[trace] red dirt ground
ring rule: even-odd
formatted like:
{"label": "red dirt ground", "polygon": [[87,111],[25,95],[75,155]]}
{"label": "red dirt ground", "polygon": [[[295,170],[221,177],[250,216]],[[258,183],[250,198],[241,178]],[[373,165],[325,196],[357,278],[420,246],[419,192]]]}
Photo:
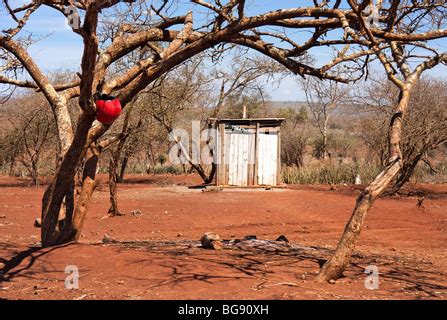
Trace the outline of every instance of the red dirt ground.
{"label": "red dirt ground", "polygon": [[[95,193],[85,226],[81,243],[43,250],[35,245],[39,240],[40,230],[33,227],[34,219],[40,215],[40,203],[44,187],[30,187],[27,180],[0,177],[0,298],[13,299],[447,299],[447,185],[418,185],[409,187],[410,196],[378,199],[371,210],[357,246],[357,254],[344,277],[333,284],[318,284],[313,281],[322,259],[327,258],[327,251],[334,248],[353,207],[360,187],[343,186],[331,191],[328,186],[290,186],[285,189],[263,190],[230,190],[207,192],[185,186],[199,182],[195,176],[157,176],[148,175],[132,177],[119,186],[121,210],[128,215],[114,218],[104,218],[108,208],[108,192],[106,184],[101,184]],[[317,258],[294,251],[273,252],[264,250],[226,249],[217,251],[198,248],[194,243],[207,231],[217,232],[224,239],[242,238],[247,235],[255,235],[260,239],[274,240],[280,235],[285,235],[293,245],[314,246]],[[367,290],[364,285],[366,276],[363,269],[369,265],[377,265],[379,269],[379,290]],[[80,278],[78,290],[67,290],[64,285],[67,265],[78,266]],[[135,242],[110,244],[100,242],[106,234],[114,240]],[[418,194],[427,194],[423,207],[416,207]],[[140,217],[133,216],[130,212],[137,209],[143,213]]]}

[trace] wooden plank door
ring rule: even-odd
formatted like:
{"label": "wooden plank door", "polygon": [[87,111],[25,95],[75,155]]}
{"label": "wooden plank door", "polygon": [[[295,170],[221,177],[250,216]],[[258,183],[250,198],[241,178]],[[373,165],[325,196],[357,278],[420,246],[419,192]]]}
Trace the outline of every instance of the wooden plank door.
{"label": "wooden plank door", "polygon": [[259,185],[269,185],[273,186],[277,185],[278,163],[278,132],[258,132],[257,150],[257,180]]}
{"label": "wooden plank door", "polygon": [[254,161],[254,147],[255,135],[253,130],[241,130],[227,129],[225,132],[225,144],[229,146],[227,162],[228,160],[228,184],[236,186],[247,186],[253,179],[249,177],[249,173],[253,174],[253,171],[249,167]]}

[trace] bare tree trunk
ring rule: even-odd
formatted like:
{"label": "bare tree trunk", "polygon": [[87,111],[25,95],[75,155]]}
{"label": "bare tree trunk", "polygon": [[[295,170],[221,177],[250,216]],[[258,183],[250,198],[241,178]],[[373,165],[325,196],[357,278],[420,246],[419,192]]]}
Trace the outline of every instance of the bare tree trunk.
{"label": "bare tree trunk", "polygon": [[42,200],[42,225],[41,232],[42,246],[46,247],[56,245],[61,243],[61,233],[55,229],[59,220],[59,214],[63,201],[66,196],[71,200],[71,193],[74,192],[74,178],[77,166],[84,150],[87,140],[89,130],[94,120],[94,115],[84,112],[81,116],[74,139],[64,157],[52,183],[47,187]]}
{"label": "bare tree trunk", "polygon": [[410,179],[413,174],[416,167],[419,162],[423,156],[423,153],[420,153],[410,161],[409,162],[402,165],[402,169],[392,188],[389,192],[390,195],[397,193]]}
{"label": "bare tree trunk", "polygon": [[328,141],[328,137],[327,139],[328,133],[328,126],[329,116],[327,112],[326,113],[326,108],[325,106],[323,114],[324,118],[323,127],[321,131],[323,141],[322,142],[322,158],[323,160],[327,160],[328,156],[328,145],[327,147]]}
{"label": "bare tree trunk", "polygon": [[122,133],[111,138],[98,142],[94,141],[86,148],[85,157],[85,163],[83,167],[82,182],[82,186],[80,190],[73,217],[72,223],[67,227],[62,235],[58,240],[58,243],[64,243],[79,240],[92,195],[97,185],[95,180],[97,171],[99,158],[105,148],[106,148],[124,137]]}
{"label": "bare tree trunk", "polygon": [[119,216],[124,215],[119,211],[118,202],[117,184],[119,179],[118,172],[119,161],[121,157],[121,154],[128,136],[129,119],[132,111],[132,106],[127,112],[124,121],[121,133],[122,136],[117,145],[116,150],[111,152],[111,157],[109,163],[109,182],[110,200],[111,206],[108,212],[109,216]]}
{"label": "bare tree trunk", "polygon": [[356,241],[359,235],[365,218],[370,208],[374,202],[397,174],[400,169],[399,158],[397,158],[380,173],[376,178],[362,193],[357,199],[355,207],[350,219],[345,228],[334,255],[325,263],[316,280],[321,282],[337,279],[342,276],[343,272],[347,266],[355,246]]}
{"label": "bare tree trunk", "polygon": [[11,157],[10,165],[9,169],[8,176],[13,177],[14,175],[14,170],[16,162],[14,158],[15,157]]}
{"label": "bare tree trunk", "polygon": [[118,177],[117,170],[119,157],[119,153],[117,152],[118,157],[117,158],[116,154],[110,158],[109,167],[109,181],[110,201],[111,205],[109,210],[108,213],[110,216],[119,216],[124,215],[119,211],[118,204],[118,200],[117,183]]}
{"label": "bare tree trunk", "polygon": [[373,203],[383,192],[400,171],[401,167],[401,159],[402,159],[400,147],[401,133],[403,116],[407,108],[409,99],[411,86],[407,84],[401,91],[398,104],[396,107],[395,112],[391,120],[389,130],[389,147],[388,164],[374,180],[361,194],[357,199],[356,204],[350,219],[347,224],[334,254],[323,266],[316,280],[320,282],[335,280],[341,277],[351,258],[358,237],[367,214]]}
{"label": "bare tree trunk", "polygon": [[214,163],[212,163],[211,168],[210,175],[209,173],[208,182],[206,183],[211,183],[214,179],[217,167],[218,166]]}
{"label": "bare tree trunk", "polygon": [[78,241],[81,235],[81,231],[83,227],[86,215],[92,195],[96,186],[96,172],[101,150],[94,142],[87,150],[85,158],[86,159],[83,171],[82,182],[82,186],[77,201],[72,222],[67,230],[61,239],[62,243],[73,241]]}
{"label": "bare tree trunk", "polygon": [[323,160],[327,160],[328,156],[327,147],[327,134],[326,127],[323,134],[322,151],[322,156]]}
{"label": "bare tree trunk", "polygon": [[32,161],[31,168],[31,175],[34,185],[37,186],[39,185],[38,176],[38,168],[37,163],[36,161]]}
{"label": "bare tree trunk", "polygon": [[129,157],[126,154],[123,159],[121,164],[120,171],[117,181],[119,183],[121,183],[124,179],[125,172],[128,162]]}
{"label": "bare tree trunk", "polygon": [[[53,107],[53,112],[56,121],[58,133],[58,151],[56,165],[56,170],[58,170],[62,163],[64,157],[70,148],[71,145],[74,141],[72,124],[66,101],[60,101]],[[68,188],[61,203],[56,230],[59,233],[67,232],[66,228],[70,226],[74,211],[74,203],[75,199],[74,192],[75,192],[74,185],[74,179],[69,179]],[[45,209],[42,206],[42,211]]]}

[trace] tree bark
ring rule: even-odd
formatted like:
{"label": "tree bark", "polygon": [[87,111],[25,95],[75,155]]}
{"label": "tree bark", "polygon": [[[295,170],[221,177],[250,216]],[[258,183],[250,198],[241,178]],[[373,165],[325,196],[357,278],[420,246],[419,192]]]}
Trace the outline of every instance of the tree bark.
{"label": "tree bark", "polygon": [[361,194],[357,199],[356,204],[350,219],[347,224],[333,256],[324,264],[316,279],[319,282],[325,282],[331,280],[335,280],[341,277],[351,258],[355,245],[357,239],[360,234],[364,221],[369,210],[374,202],[384,191],[401,170],[402,160],[400,145],[403,115],[407,109],[408,105],[411,88],[411,84],[406,84],[401,90],[399,98],[399,102],[391,119],[388,138],[389,142],[388,163],[382,171],[366,189]]}
{"label": "tree bark", "polygon": [[327,147],[327,131],[325,127],[325,130],[322,136],[323,136],[322,147],[322,156],[323,160],[327,160],[328,156]]}
{"label": "tree bark", "polygon": [[390,196],[398,192],[410,179],[413,174],[416,167],[419,162],[423,156],[425,152],[417,155],[412,160],[407,163],[403,163],[401,171],[392,188],[389,192]]}
{"label": "tree bark", "polygon": [[110,200],[111,206],[108,212],[109,216],[118,216],[123,215],[119,210],[118,203],[118,199],[117,184],[119,179],[118,170],[121,154],[128,136],[129,120],[132,110],[132,106],[127,112],[124,121],[121,133],[121,137],[115,150],[111,152],[111,155],[109,163],[109,182]]}
{"label": "tree bark", "polygon": [[117,182],[120,183],[124,180],[125,171],[128,163],[128,158],[130,158],[126,155],[125,155],[121,163],[120,171]]}
{"label": "tree bark", "polygon": [[96,171],[101,151],[95,142],[87,150],[85,158],[85,162],[82,179],[82,187],[77,201],[72,223],[71,222],[70,227],[61,239],[60,239],[62,243],[79,240],[92,195],[96,186]]}
{"label": "tree bark", "polygon": [[71,193],[74,192],[74,183],[73,183],[77,165],[78,165],[86,144],[89,131],[94,120],[94,114],[85,111],[81,116],[74,139],[64,157],[52,183],[47,187],[42,200],[42,225],[41,232],[42,246],[46,247],[55,245],[60,243],[61,232],[56,230],[59,219],[59,214],[64,197],[68,195],[71,197]]}
{"label": "tree bark", "polygon": [[111,205],[109,210],[108,213],[110,216],[117,216],[124,215],[119,211],[118,202],[118,194],[117,190],[118,176],[117,171],[119,158],[119,154],[118,149],[115,155],[114,155],[110,158],[109,167],[109,181],[110,201]]}

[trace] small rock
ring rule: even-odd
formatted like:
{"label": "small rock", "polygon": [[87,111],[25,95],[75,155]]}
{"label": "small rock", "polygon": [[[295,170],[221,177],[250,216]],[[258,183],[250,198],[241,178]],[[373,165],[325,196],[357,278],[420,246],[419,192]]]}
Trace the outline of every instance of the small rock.
{"label": "small rock", "polygon": [[6,215],[0,215],[0,219],[2,219],[6,218]]}
{"label": "small rock", "polygon": [[223,245],[221,241],[212,241],[211,244],[212,249],[216,250],[220,250],[223,249]]}
{"label": "small rock", "polygon": [[215,245],[213,245],[213,242],[220,242],[221,240],[220,236],[218,234],[210,232],[207,232],[202,236],[200,240],[203,248],[208,249],[215,249]]}
{"label": "small rock", "polygon": [[182,237],[184,235],[182,233],[178,233],[177,236],[178,237]]}
{"label": "small rock", "polygon": [[140,210],[136,209],[137,210],[133,210],[131,211],[132,215],[138,218],[142,215],[142,212]]}
{"label": "small rock", "polygon": [[257,236],[255,235],[248,235],[244,237],[244,240],[257,240]]}
{"label": "small rock", "polygon": [[334,284],[337,282],[333,279],[330,279],[329,282],[330,284]]}
{"label": "small rock", "polygon": [[39,228],[41,228],[42,224],[41,226],[41,218],[36,218],[34,223],[34,227]]}
{"label": "small rock", "polygon": [[283,235],[281,235],[275,240],[278,241],[287,242],[288,244],[289,240]]}
{"label": "small rock", "polygon": [[103,243],[112,242],[113,240],[108,234],[104,234],[102,241]]}

